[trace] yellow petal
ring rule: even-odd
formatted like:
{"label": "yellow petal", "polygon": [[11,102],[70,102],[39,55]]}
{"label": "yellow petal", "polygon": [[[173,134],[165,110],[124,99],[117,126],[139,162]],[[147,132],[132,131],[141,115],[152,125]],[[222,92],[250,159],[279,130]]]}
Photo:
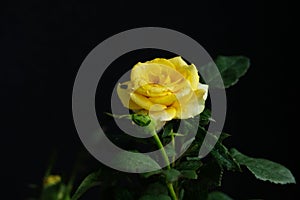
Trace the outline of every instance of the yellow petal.
{"label": "yellow petal", "polygon": [[202,90],[205,91],[205,92],[202,97],[203,100],[206,100],[208,95],[208,85],[199,83],[198,86],[198,90]]}
{"label": "yellow petal", "polygon": [[153,63],[139,63],[135,65],[131,71],[131,81],[135,82],[137,80],[142,80],[148,83],[162,84],[170,79],[169,81],[172,82],[177,81],[177,80],[182,78],[182,75],[175,69],[169,66],[163,64]]}
{"label": "yellow petal", "polygon": [[162,58],[157,58],[150,61],[145,62],[148,63],[153,63],[165,65],[172,68],[175,68],[175,66],[170,60]]}
{"label": "yellow petal", "polygon": [[167,60],[170,61],[175,67],[176,65],[176,69],[178,67],[185,66],[188,64],[180,57],[182,56],[178,56],[170,59]]}
{"label": "yellow petal", "polygon": [[151,110],[156,111],[164,110],[166,107],[165,105],[155,104],[152,103],[149,99],[142,95],[135,93],[131,93],[130,96],[131,100],[139,106],[147,110],[153,109]]}
{"label": "yellow petal", "polygon": [[167,85],[171,83],[171,78],[168,74],[167,76],[163,77],[160,78],[160,83],[164,85]]}
{"label": "yellow petal", "polygon": [[176,115],[176,109],[173,107],[168,107],[167,109],[160,111],[155,111],[151,110],[149,111],[149,115],[156,121],[169,121],[173,119]]}
{"label": "yellow petal", "polygon": [[190,86],[186,87],[185,87],[178,91],[174,93],[176,95],[176,99],[179,101],[184,102],[188,102],[190,98],[194,95],[194,93]]}
{"label": "yellow petal", "polygon": [[117,93],[119,97],[119,98],[124,106],[130,109],[135,110],[141,109],[141,107],[136,104],[130,99],[130,95],[131,91],[130,92],[131,82],[124,82],[126,83],[118,84],[117,89]]}
{"label": "yellow petal", "polygon": [[195,66],[196,65],[191,64],[191,65],[182,66],[177,68],[177,71],[181,73],[184,78],[185,78],[188,83],[189,81],[189,83],[193,90],[196,90],[198,86],[199,81],[199,77],[197,69]]}
{"label": "yellow petal", "polygon": [[195,65],[193,64],[189,65],[180,57],[176,57],[168,60],[173,63],[176,67],[176,70],[182,74],[190,83],[193,90],[197,89],[198,84],[199,82],[199,78],[198,71]]}
{"label": "yellow petal", "polygon": [[195,93],[198,99],[203,99],[204,96],[206,92],[204,89],[199,89],[195,91]]}
{"label": "yellow petal", "polygon": [[168,88],[165,87],[161,85],[157,84],[146,84],[139,87],[135,90],[135,92],[145,96],[154,97],[158,97],[168,95],[170,93],[168,89]]}
{"label": "yellow petal", "polygon": [[183,76],[180,80],[179,78],[178,80],[166,85],[167,88],[174,93],[175,93],[184,88],[185,87],[190,87],[189,84]]}
{"label": "yellow petal", "polygon": [[193,64],[190,65],[184,68],[188,71],[187,76],[186,78],[188,79],[190,83],[193,90],[196,90],[198,86],[199,82],[199,78],[198,71],[195,65]]}
{"label": "yellow petal", "polygon": [[[155,73],[150,71],[151,68],[148,67],[149,64],[147,64],[139,62],[140,63],[138,63],[132,68],[130,76],[131,81],[142,80],[147,81],[145,82],[149,82],[149,74],[151,73]],[[156,71],[160,70],[158,66],[156,69]]]}
{"label": "yellow petal", "polygon": [[149,100],[154,103],[156,104],[160,104],[168,106],[172,104],[176,99],[176,96],[174,94],[170,93],[169,94],[164,96],[158,97],[150,97]]}
{"label": "yellow petal", "polygon": [[44,186],[46,186],[46,187],[58,184],[60,181],[61,183],[61,176],[57,175],[50,175],[44,178]]}
{"label": "yellow petal", "polygon": [[200,103],[199,105],[199,101],[194,92],[192,95],[189,95],[174,102],[172,105],[176,110],[176,118],[183,119],[185,119],[193,117],[199,114],[203,111],[201,105]]}

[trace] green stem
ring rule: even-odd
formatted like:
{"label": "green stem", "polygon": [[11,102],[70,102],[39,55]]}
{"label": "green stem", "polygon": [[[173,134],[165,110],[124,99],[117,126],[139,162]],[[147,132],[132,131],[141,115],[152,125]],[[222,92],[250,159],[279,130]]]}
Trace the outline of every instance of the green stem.
{"label": "green stem", "polygon": [[172,183],[168,183],[167,186],[169,190],[171,196],[173,200],[178,200],[178,198],[177,197]]}
{"label": "green stem", "polygon": [[158,133],[154,133],[153,136],[156,142],[158,147],[159,147],[160,150],[164,160],[167,165],[167,169],[171,169],[168,157],[168,155],[167,155],[165,150],[158,135],[156,134]]}
{"label": "green stem", "polygon": [[[153,135],[154,138],[160,150],[164,160],[167,165],[167,169],[170,170],[171,168],[168,156],[166,153],[165,149],[164,149],[161,141],[159,137],[156,132]],[[178,199],[174,190],[174,188],[172,183],[167,183],[167,186],[169,190],[171,196],[173,200],[178,200]]]}
{"label": "green stem", "polygon": [[[175,143],[174,136],[172,133],[171,138],[171,142],[174,152],[175,150]],[[173,155],[172,158],[172,166],[174,169],[175,165],[175,155]]]}

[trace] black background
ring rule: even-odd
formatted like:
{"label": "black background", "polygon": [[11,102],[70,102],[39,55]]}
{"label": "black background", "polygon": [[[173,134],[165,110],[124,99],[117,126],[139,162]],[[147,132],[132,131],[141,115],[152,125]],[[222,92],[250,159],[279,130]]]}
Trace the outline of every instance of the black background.
{"label": "black background", "polygon": [[[226,142],[230,146],[234,146],[246,154],[270,159],[289,167],[299,181],[299,165],[297,153],[297,115],[298,102],[296,97],[299,90],[297,78],[298,59],[294,50],[295,39],[292,35],[294,28],[292,5],[287,1],[279,3],[268,3],[264,1],[216,1],[208,3],[191,4],[186,1],[168,3],[142,2],[130,5],[127,1],[104,3],[31,2],[25,1],[18,3],[3,3],[0,14],[1,70],[0,74],[1,104],[1,186],[1,196],[10,195],[6,199],[23,199],[27,192],[27,183],[39,183],[45,170],[50,153],[56,147],[59,153],[58,170],[67,172],[73,163],[76,153],[82,146],[74,127],[71,106],[72,88],[76,73],[85,57],[97,44],[116,33],[132,28],[147,26],[156,26],[170,28],[186,34],[199,42],[213,58],[219,55],[245,55],[251,59],[251,67],[245,77],[235,86],[227,90],[228,112],[224,130],[234,135]],[[222,190],[238,199],[260,198],[269,199],[295,199],[297,185],[280,186],[258,181],[247,172],[240,174],[225,173]]]}

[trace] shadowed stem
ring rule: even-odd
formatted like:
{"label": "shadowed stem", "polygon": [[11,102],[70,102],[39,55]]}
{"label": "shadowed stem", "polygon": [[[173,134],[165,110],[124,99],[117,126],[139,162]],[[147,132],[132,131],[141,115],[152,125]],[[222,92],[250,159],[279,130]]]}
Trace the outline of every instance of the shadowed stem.
{"label": "shadowed stem", "polygon": [[[168,156],[166,153],[165,149],[164,149],[160,139],[156,132],[155,133],[154,131],[153,136],[160,150],[164,160],[167,165],[167,169],[170,170],[171,168]],[[173,184],[171,183],[167,183],[167,186],[169,190],[171,196],[173,200],[178,200],[178,199],[174,190]]]}
{"label": "shadowed stem", "polygon": [[[174,136],[172,133],[171,138],[171,142],[174,152],[175,150],[175,143]],[[173,155],[172,158],[172,166],[174,169],[175,165],[175,155]]]}

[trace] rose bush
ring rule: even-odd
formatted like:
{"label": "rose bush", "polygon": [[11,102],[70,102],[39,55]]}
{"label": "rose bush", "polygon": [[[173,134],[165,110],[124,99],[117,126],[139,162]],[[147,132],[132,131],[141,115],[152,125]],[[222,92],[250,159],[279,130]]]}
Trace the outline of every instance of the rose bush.
{"label": "rose bush", "polygon": [[142,63],[142,62],[137,63],[131,70],[130,81],[119,84],[117,90],[118,95],[123,105],[137,113],[145,113],[150,115],[157,123],[158,127],[162,127],[165,122],[174,119],[185,119],[193,117],[199,114],[204,110],[208,89],[208,85],[202,84],[199,81],[199,77],[197,69],[194,64],[188,65],[180,56],[169,59],[159,58]]}
{"label": "rose bush", "polygon": [[[147,126],[147,131],[151,130],[152,141],[129,136],[124,132],[117,133],[115,129],[109,129],[105,132],[118,145],[120,140],[122,145],[126,144],[126,152],[122,151],[115,156],[109,157],[120,166],[135,169],[137,173],[139,169],[149,169],[149,166],[156,166],[158,170],[139,174],[122,172],[99,163],[97,170],[84,177],[77,188],[73,188],[86,167],[91,166],[91,169],[95,170],[95,157],[91,157],[89,164],[86,156],[80,156],[81,160],[76,164],[71,174],[67,170],[66,174],[54,175],[55,155],[51,158],[41,186],[30,184],[36,195],[29,199],[52,200],[79,200],[89,189],[98,186],[87,198],[91,198],[93,194],[95,198],[123,200],[131,200],[135,199],[144,200],[178,200],[201,199],[206,200],[219,199],[233,200],[232,198],[220,191],[222,183],[223,175],[226,171],[241,172],[247,169],[258,179],[278,184],[286,184],[297,183],[291,171],[282,165],[266,159],[249,157],[234,148],[228,149],[222,142],[230,135],[221,131],[220,138],[212,131],[207,132],[207,125],[212,122],[217,123],[212,118],[209,107],[202,113],[207,95],[208,85],[199,84],[199,78],[196,66],[185,63],[179,56],[168,60],[161,58],[146,62],[136,64],[131,71],[130,81],[118,85],[118,93],[123,105],[137,113],[129,115],[117,115],[105,112],[103,113],[121,120],[130,120],[141,126]],[[224,84],[220,89],[231,87],[245,74],[250,65],[249,58],[242,56],[218,56],[214,62],[220,71]],[[174,118],[184,119],[189,118],[201,113],[199,118],[184,120],[180,122],[187,125],[184,132],[173,132],[173,128],[178,127],[179,121],[173,120],[166,125],[162,134],[154,129],[151,118],[143,113],[150,115],[162,124]],[[139,150],[142,145],[144,152],[149,152],[158,148],[167,166],[162,168],[158,162],[160,160],[159,156],[149,156]],[[210,152],[210,156],[204,159],[198,155],[203,145],[207,147],[213,147]],[[190,132],[195,130],[190,124],[191,120],[197,123],[198,129],[195,137],[190,138]],[[210,72],[211,78],[208,82],[211,88],[217,88],[221,85],[214,85],[214,78],[219,76]],[[175,155],[177,148],[185,150],[178,160]],[[209,71],[213,63],[209,63],[201,69]],[[188,135],[188,140],[174,140],[177,135],[181,139]],[[142,134],[141,129],[136,129],[137,132]],[[205,140],[206,136],[210,140]],[[187,142],[190,146],[186,147]]]}

